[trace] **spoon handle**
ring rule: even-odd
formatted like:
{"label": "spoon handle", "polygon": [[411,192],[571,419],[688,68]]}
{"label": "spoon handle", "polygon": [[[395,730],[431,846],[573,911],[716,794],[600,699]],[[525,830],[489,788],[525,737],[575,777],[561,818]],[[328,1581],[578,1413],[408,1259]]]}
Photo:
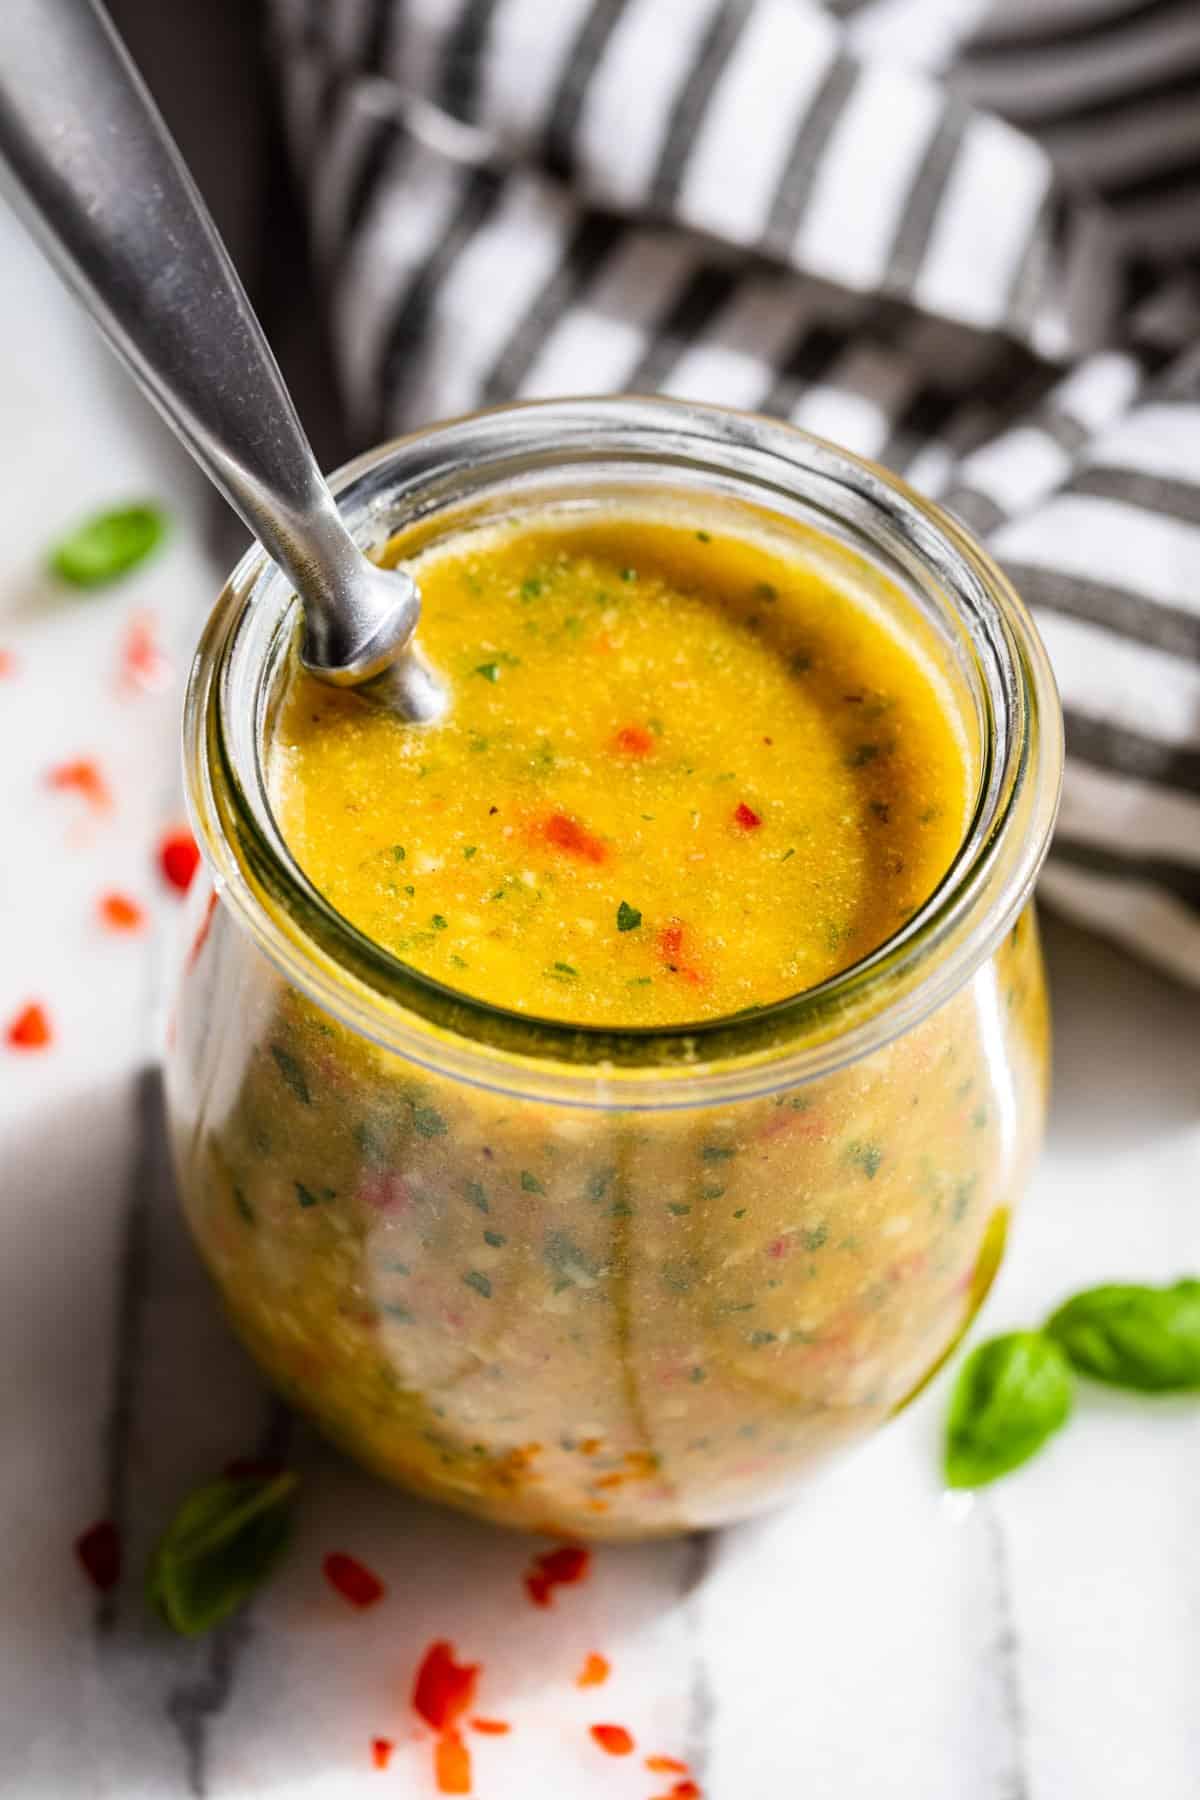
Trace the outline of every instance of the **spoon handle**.
{"label": "spoon handle", "polygon": [[[113,347],[212,480],[293,583],[305,604],[305,660],[319,672],[344,681],[363,679],[381,631],[381,600],[320,472],[268,344],[214,223],[124,44],[96,0],[0,0],[0,158],[19,208],[58,270],[96,318]],[[419,604],[414,585],[407,581],[413,621]]]}

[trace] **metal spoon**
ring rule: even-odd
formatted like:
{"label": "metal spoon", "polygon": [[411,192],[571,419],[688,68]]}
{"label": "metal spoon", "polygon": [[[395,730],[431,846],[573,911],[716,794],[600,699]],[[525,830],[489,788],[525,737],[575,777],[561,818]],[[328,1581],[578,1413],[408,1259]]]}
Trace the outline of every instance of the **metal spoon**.
{"label": "metal spoon", "polygon": [[0,0],[0,159],[19,207],[47,253],[176,434],[295,586],[306,618],[301,660],[314,674],[339,686],[359,685],[389,670],[385,699],[411,721],[430,721],[444,710],[446,696],[411,642],[420,611],[420,594],[409,574],[376,567],[352,540],[319,469],[268,344],[217,230],[128,53],[96,0]]}

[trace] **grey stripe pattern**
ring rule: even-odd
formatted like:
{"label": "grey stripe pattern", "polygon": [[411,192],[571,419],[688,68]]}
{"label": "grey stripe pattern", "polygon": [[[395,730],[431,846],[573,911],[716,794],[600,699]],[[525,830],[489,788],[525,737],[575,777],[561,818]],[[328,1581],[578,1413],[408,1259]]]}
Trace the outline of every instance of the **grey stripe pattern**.
{"label": "grey stripe pattern", "polygon": [[[162,1079],[157,1068],[145,1068],[138,1077],[134,1096],[135,1148],[117,1289],[112,1402],[104,1440],[105,1480],[105,1515],[116,1528],[120,1541],[127,1538],[129,1519],[128,1475],[135,1409],[134,1396],[139,1365],[150,1248],[150,1206],[155,1195],[162,1196],[170,1186],[162,1124]],[[108,1633],[116,1623],[123,1590],[119,1586],[97,1596],[96,1629]]]}
{"label": "grey stripe pattern", "polygon": [[887,260],[886,286],[902,293],[910,291],[923,265],[938,211],[959,156],[969,117],[966,108],[952,101],[946,108],[936,131],[926,151],[922,164],[911,190]]}
{"label": "grey stripe pattern", "polygon": [[628,390],[637,393],[653,392],[665,384],[683,351],[699,334],[728,299],[737,284],[732,271],[703,266],[689,280],[658,326],[645,352],[628,378]]}
{"label": "grey stripe pattern", "polygon": [[1200,613],[1149,600],[1128,590],[1097,579],[1063,575],[1052,568],[1040,568],[1004,559],[1005,572],[1033,609],[1047,611],[1088,622],[1162,652],[1168,656],[1200,661]]}
{"label": "grey stripe pattern", "polygon": [[428,331],[439,287],[481,223],[500,196],[501,182],[499,175],[486,168],[472,171],[465,182],[457,211],[445,232],[416,273],[387,330],[380,368],[382,404],[381,433],[386,432],[388,419],[405,382],[413,377],[419,365],[422,342]]}
{"label": "grey stripe pattern", "polygon": [[589,83],[629,0],[593,0],[592,8],[568,56],[562,81],[553,99],[545,125],[544,153],[547,164],[554,174],[564,180],[570,178],[574,157],[573,141]]}
{"label": "grey stripe pattern", "polygon": [[1087,764],[1129,776],[1144,783],[1174,788],[1182,792],[1200,792],[1200,750],[1166,744],[1147,735],[1129,730],[1106,720],[1090,717],[1068,707],[1065,714],[1068,753]]}
{"label": "grey stripe pattern", "polygon": [[499,0],[469,0],[451,33],[446,49],[441,84],[441,103],[452,116],[465,121],[471,121],[477,114],[484,44]]}
{"label": "grey stripe pattern", "polygon": [[1097,463],[1091,465],[1070,482],[1068,492],[1114,500],[1130,506],[1200,526],[1200,485],[1194,482],[1144,473],[1130,469],[1110,467]]}
{"label": "grey stripe pattern", "polygon": [[721,0],[683,87],[673,104],[666,139],[651,186],[649,204],[656,212],[667,212],[676,203],[696,131],[717,81],[748,18],[748,0]]}
{"label": "grey stripe pattern", "polygon": [[822,152],[859,79],[859,66],[847,55],[839,53],[828,70],[794,136],[784,171],[772,203],[764,235],[764,245],[767,250],[786,256],[796,236],[820,168]]}
{"label": "grey stripe pattern", "polygon": [[567,249],[561,265],[529,313],[518,321],[481,388],[486,404],[494,404],[516,395],[541,345],[550,330],[587,289],[620,237],[618,222],[603,214],[585,214]]}

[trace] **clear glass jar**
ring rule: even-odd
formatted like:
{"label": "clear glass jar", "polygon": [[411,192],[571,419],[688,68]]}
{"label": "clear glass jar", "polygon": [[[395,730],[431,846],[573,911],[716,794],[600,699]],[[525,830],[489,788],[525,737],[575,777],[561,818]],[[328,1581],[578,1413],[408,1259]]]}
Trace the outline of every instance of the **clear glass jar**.
{"label": "clear glass jar", "polygon": [[1047,1054],[1046,1002],[1030,894],[1054,821],[1061,766],[1061,723],[1051,672],[1030,620],[996,569],[954,524],[882,472],[776,422],[657,400],[551,402],[487,413],[393,444],[354,463],[335,485],[359,541],[380,547],[402,523],[430,542],[504,515],[621,497],[769,532],[875,605],[902,608],[932,644],[974,760],[975,806],[964,844],[937,892],[891,941],[822,986],[760,1012],[686,1028],[613,1034],[509,1013],[454,994],[373,946],[324,901],[294,864],[271,815],[263,761],[273,702],[296,637],[296,605],[283,580],[256,550],[237,568],[208,625],[192,673],[184,727],[188,796],[205,867],[190,896],[166,1061],[169,1105],[183,1206],[235,1326],[273,1382],[357,1458],[405,1486],[507,1524],[575,1534],[634,1537],[717,1524],[776,1500],[810,1467],[894,1414],[948,1353],[986,1294],[1043,1128]]}

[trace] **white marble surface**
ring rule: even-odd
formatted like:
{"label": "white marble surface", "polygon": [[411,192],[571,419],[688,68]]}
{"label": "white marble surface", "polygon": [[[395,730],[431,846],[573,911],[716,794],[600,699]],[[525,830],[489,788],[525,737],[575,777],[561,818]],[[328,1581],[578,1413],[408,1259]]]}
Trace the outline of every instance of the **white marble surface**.
{"label": "white marble surface", "polygon": [[[197,485],[12,226],[0,216],[0,402],[6,457],[0,500],[0,647],[18,660],[0,691],[0,1025],[30,998],[50,1009],[56,1042],[39,1054],[0,1049],[0,1793],[27,1800],[188,1795],[318,1800],[361,1794],[433,1795],[428,1744],[412,1740],[406,1699],[416,1657],[435,1635],[486,1664],[478,1710],[513,1722],[509,1738],[473,1740],[478,1800],[648,1800],[671,1784],[641,1767],[645,1750],[686,1756],[708,1800],[1188,1800],[1200,1795],[1200,1409],[1185,1403],[1138,1404],[1089,1392],[1070,1431],[1043,1459],[971,1504],[946,1500],[935,1473],[945,1377],[880,1439],[822,1479],[790,1510],[718,1537],[598,1554],[593,1579],[538,1614],[520,1588],[531,1545],[395,1496],[297,1428],[292,1447],[307,1487],[299,1538],[285,1572],[242,1620],[198,1645],[170,1639],[146,1618],[139,1591],[144,1549],[185,1487],[286,1426],[225,1331],[173,1212],[156,1130],[157,975],[176,902],[155,873],[156,834],[176,808],[178,684],[158,696],[116,694],[116,650],[131,612],[152,607],[180,667],[217,579],[200,545]],[[983,1329],[1034,1320],[1068,1290],[1101,1277],[1157,1279],[1200,1269],[1200,999],[1053,922],[1048,937],[1058,1027],[1051,1139]],[[127,585],[95,599],[64,599],[37,575],[43,547],[81,510],[142,494],[167,498],[180,521],[170,552]],[[128,1568],[116,1595],[100,1603],[72,1558],[73,1537],[104,1514],[121,1520]],[[385,1576],[389,1597],[369,1614],[352,1614],[324,1585],[319,1560],[332,1547],[353,1551]],[[47,767],[85,753],[104,762],[118,802],[111,817],[88,819],[78,798],[46,790]],[[124,888],[151,908],[152,929],[128,940],[104,935],[93,910],[104,888]],[[598,1717],[626,1723],[639,1740],[638,1758],[604,1758],[585,1734]],[[591,1648],[613,1661],[609,1686],[583,1694],[572,1679]],[[386,1774],[369,1766],[374,1734],[399,1742]]]}

